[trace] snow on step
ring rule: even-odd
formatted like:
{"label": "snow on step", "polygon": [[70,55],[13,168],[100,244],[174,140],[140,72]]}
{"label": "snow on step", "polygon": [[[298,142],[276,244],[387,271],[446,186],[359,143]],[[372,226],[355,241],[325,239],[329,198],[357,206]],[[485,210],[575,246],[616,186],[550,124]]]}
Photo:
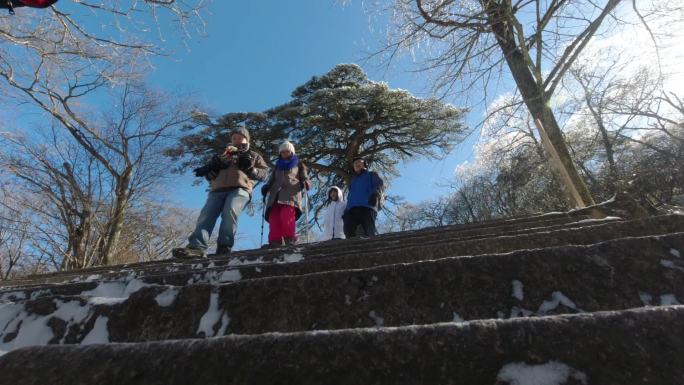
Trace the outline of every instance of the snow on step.
{"label": "snow on step", "polygon": [[[219,292],[211,292],[210,297],[209,306],[207,312],[202,316],[196,333],[201,336],[208,337],[214,337],[223,336],[229,324],[230,319],[226,313],[219,311],[218,301],[219,301]],[[214,330],[216,326],[218,326],[218,331]]]}
{"label": "snow on step", "polygon": [[667,260],[661,260],[660,263],[662,266],[668,268],[677,270],[682,271],[684,272],[684,268],[676,265],[674,262],[675,261]]}
{"label": "snow on step", "polygon": [[569,298],[559,291],[553,291],[551,300],[545,301],[543,302],[538,311],[538,315],[543,315],[547,313],[552,310],[556,309],[559,305],[563,305],[571,309],[577,310],[581,312],[576,306],[574,302],[569,299]]}
{"label": "snow on step", "polygon": [[458,313],[454,311],[453,313],[453,317],[451,322],[457,323],[461,322],[465,322],[465,321]]}
{"label": "snow on step", "polygon": [[[29,314],[25,309],[23,304],[0,304],[0,356],[12,350],[27,346],[40,345],[46,345],[55,337],[52,328],[48,325],[48,321],[53,318],[57,318],[65,321],[67,329],[74,325],[78,325],[88,318],[92,315],[91,307],[88,303],[84,306],[78,301],[72,301],[66,302],[55,300],[56,310],[51,314],[44,316],[33,314]],[[8,335],[16,334],[10,341]],[[63,339],[58,343],[65,343]]]}
{"label": "snow on step", "polygon": [[523,285],[519,280],[516,280],[512,281],[512,296],[522,302],[524,298]]}
{"label": "snow on step", "polygon": [[145,287],[156,286],[158,285],[147,284],[139,279],[130,279],[132,280],[112,281],[100,282],[95,289],[84,291],[80,294],[83,296],[91,297],[90,301],[94,304],[112,304],[125,301],[132,294],[140,290]]}
{"label": "snow on step", "polygon": [[497,376],[497,380],[505,382],[510,385],[561,385],[566,384],[569,379],[573,379],[578,382],[585,385],[587,384],[587,375],[563,363],[555,361],[551,361],[540,365],[530,365],[523,363],[513,363],[505,365],[499,372]]}
{"label": "snow on step", "polygon": [[82,345],[98,344],[110,342],[107,324],[108,322],[108,317],[104,316],[99,316],[96,320],[94,325],[90,332],[86,336],[81,342]]}
{"label": "snow on step", "polygon": [[600,219],[591,219],[593,218],[581,220],[573,223],[574,224],[596,223],[611,221],[614,221],[621,220],[624,218],[612,216],[607,216],[607,217]]}
{"label": "snow on step", "polygon": [[661,307],[662,306],[681,305],[681,304],[673,294],[665,294],[660,296]]}
{"label": "snow on step", "polygon": [[171,305],[175,300],[178,294],[179,290],[180,289],[171,287],[156,296],[155,300],[160,307],[167,307]]}

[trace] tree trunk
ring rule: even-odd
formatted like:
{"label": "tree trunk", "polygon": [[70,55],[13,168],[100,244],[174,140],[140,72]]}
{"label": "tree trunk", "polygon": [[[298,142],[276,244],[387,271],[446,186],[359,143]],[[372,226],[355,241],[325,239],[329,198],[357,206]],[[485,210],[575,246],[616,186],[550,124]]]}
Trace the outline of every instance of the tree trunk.
{"label": "tree trunk", "polygon": [[606,158],[609,165],[609,174],[608,187],[610,190],[611,194],[616,194],[616,190],[618,175],[614,154],[613,144],[607,129],[604,124],[600,111],[596,111],[592,104],[591,97],[587,94],[586,98],[586,102],[597,124],[598,129],[599,129],[606,154]]}
{"label": "tree trunk", "polygon": [[115,198],[114,207],[112,211],[110,220],[108,224],[106,237],[103,248],[100,255],[102,265],[108,265],[112,260],[113,254],[119,242],[129,198],[129,189],[131,174],[131,170],[126,170],[118,180],[115,192]]}
{"label": "tree trunk", "polygon": [[560,160],[570,179],[585,205],[593,205],[594,201],[588,189],[577,170],[566,145],[562,132],[548,103],[548,98],[543,90],[543,85],[537,83],[526,62],[523,54],[517,45],[511,27],[507,24],[508,18],[504,17],[505,11],[502,6],[493,2],[487,2],[487,13],[492,21],[491,26],[516,84],[527,107],[534,119],[539,119],[548,135],[551,144],[558,153]]}

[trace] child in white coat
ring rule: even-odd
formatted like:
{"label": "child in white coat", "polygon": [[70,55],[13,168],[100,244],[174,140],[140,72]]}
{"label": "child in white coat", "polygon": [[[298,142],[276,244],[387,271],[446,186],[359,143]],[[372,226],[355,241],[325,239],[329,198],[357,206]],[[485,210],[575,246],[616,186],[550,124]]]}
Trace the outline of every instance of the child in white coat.
{"label": "child in white coat", "polygon": [[333,239],[345,239],[344,229],[344,225],[342,217],[345,211],[346,206],[341,189],[336,186],[332,186],[328,192],[328,206],[324,213],[323,232],[319,238],[320,241],[325,241]]}

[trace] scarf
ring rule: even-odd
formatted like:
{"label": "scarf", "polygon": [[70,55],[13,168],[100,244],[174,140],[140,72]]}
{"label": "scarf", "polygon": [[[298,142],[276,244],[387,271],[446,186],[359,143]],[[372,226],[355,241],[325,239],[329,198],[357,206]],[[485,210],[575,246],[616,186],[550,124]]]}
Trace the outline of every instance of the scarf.
{"label": "scarf", "polygon": [[277,169],[282,170],[289,170],[297,166],[298,164],[298,156],[294,155],[288,160],[287,160],[280,158],[277,160],[276,165]]}

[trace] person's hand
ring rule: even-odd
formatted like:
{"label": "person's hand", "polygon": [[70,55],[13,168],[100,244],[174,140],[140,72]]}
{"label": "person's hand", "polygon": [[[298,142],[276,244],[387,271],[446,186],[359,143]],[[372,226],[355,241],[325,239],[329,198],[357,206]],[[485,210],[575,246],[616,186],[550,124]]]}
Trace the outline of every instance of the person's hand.
{"label": "person's hand", "polygon": [[237,164],[238,168],[242,171],[245,172],[253,168],[254,163],[254,159],[252,157],[249,153],[244,153],[246,154],[242,154],[238,157]]}

